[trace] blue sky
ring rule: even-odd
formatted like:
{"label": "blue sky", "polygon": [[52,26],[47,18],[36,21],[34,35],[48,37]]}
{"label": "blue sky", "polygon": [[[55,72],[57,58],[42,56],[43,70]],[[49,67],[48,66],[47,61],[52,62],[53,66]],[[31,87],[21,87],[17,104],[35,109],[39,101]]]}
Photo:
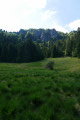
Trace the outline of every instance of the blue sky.
{"label": "blue sky", "polygon": [[23,29],[36,28],[36,29],[41,28],[45,28],[43,29],[50,28],[50,29],[54,28],[58,31],[67,32],[69,32],[73,30],[77,30],[78,27],[80,27],[80,0],[0,0],[0,29],[6,30],[9,31],[19,31],[19,29]]}

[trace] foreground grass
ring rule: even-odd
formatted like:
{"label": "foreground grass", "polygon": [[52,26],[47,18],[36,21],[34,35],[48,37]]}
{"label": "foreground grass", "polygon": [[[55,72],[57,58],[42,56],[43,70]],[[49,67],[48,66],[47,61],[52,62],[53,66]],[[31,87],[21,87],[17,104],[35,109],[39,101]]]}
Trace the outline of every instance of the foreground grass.
{"label": "foreground grass", "polygon": [[[38,62],[28,63],[18,64],[0,63],[0,120],[80,120],[80,59],[74,58],[56,58],[54,59],[50,58],[52,59],[48,59]],[[45,68],[45,64],[49,61],[51,61],[51,60],[55,62],[55,66],[53,71],[49,70]]]}

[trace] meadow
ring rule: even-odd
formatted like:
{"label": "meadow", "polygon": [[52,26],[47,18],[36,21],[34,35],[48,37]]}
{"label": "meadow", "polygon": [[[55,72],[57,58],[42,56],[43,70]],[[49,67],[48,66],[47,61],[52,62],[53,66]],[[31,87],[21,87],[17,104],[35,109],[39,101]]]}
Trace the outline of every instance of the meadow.
{"label": "meadow", "polygon": [[[80,59],[76,58],[73,58],[67,57],[65,58],[51,58],[43,60],[38,62],[26,63],[0,63],[0,120],[80,120]],[[48,70],[50,69],[45,68],[45,66],[48,61],[54,61],[55,65],[53,70]]]}

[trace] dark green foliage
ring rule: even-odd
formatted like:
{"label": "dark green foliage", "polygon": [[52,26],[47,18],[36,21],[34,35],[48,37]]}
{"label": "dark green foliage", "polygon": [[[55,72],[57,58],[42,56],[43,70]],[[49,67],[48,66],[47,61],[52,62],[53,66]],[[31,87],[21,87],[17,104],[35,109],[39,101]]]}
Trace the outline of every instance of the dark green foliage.
{"label": "dark green foliage", "polygon": [[68,38],[66,40],[66,44],[65,55],[67,56],[80,57],[80,31],[76,32],[72,32],[70,33]]}
{"label": "dark green foliage", "polygon": [[2,46],[1,58],[0,56],[1,60],[0,61],[3,62],[7,62],[8,60],[8,50],[6,45]]}
{"label": "dark green foliage", "polygon": [[33,38],[32,34],[28,33],[30,34],[26,34],[26,35],[24,38],[20,33],[19,37],[16,33],[7,33],[1,30],[0,33],[1,33],[0,36],[0,61],[3,62],[28,62],[37,61],[43,59],[43,55],[41,49],[38,44],[33,43]]}
{"label": "dark green foliage", "polygon": [[72,44],[72,40],[69,38],[68,40],[67,38],[66,45],[66,56],[71,56],[72,54],[72,46],[73,48]]}
{"label": "dark green foliage", "polygon": [[8,52],[7,56],[8,58],[8,62],[16,62],[17,54],[17,50],[15,46],[16,45],[10,44],[8,46]]}
{"label": "dark green foliage", "polygon": [[51,70],[55,69],[54,68],[54,61],[49,61],[46,65],[45,67]]}
{"label": "dark green foliage", "polygon": [[42,29],[34,30],[36,29],[23,30],[23,29],[16,33],[10,33],[0,30],[0,62],[29,62],[41,60],[44,58],[48,58],[51,57],[53,58],[67,56],[71,56],[80,58],[80,32],[72,32],[68,34],[63,34],[65,33],[58,32],[55,30],[54,29],[52,30],[47,29],[47,30]]}
{"label": "dark green foliage", "polygon": [[19,62],[23,62],[24,52],[24,43],[22,43],[18,45],[17,53],[17,57],[16,61]]}
{"label": "dark green foliage", "polygon": [[51,56],[52,58],[56,58],[58,56],[57,53],[58,53],[55,45],[53,45],[51,49]]}
{"label": "dark green foliage", "polygon": [[77,55],[80,59],[80,31],[79,31],[76,37],[77,37],[76,50],[77,48]]}
{"label": "dark green foliage", "polygon": [[28,40],[23,43],[25,44],[20,45],[18,49],[18,55],[17,62],[30,62],[37,61],[43,59],[43,55],[41,49],[40,50],[38,46],[37,48],[37,44],[36,46],[32,41],[30,37]]}

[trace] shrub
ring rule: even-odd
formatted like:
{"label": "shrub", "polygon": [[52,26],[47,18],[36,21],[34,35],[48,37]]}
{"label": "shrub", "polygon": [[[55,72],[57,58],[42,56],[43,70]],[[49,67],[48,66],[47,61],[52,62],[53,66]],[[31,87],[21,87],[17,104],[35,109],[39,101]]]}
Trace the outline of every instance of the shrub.
{"label": "shrub", "polygon": [[51,70],[55,69],[54,68],[54,61],[50,61],[46,64],[46,68],[50,69]]}

